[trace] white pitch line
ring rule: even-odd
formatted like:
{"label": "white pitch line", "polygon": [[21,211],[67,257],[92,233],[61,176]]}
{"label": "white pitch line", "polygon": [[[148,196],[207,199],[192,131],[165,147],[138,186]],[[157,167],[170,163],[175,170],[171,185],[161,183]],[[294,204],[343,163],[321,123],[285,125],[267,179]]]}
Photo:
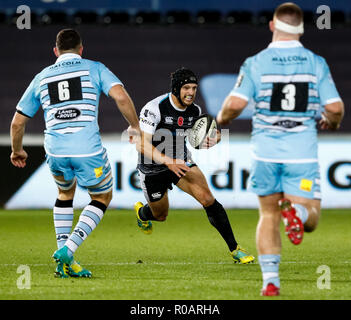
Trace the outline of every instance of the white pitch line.
{"label": "white pitch line", "polygon": [[[112,263],[102,263],[86,264],[83,265],[87,266],[116,266],[135,265],[139,264],[148,265],[166,265],[164,266],[171,265],[236,265],[232,262],[206,262],[202,263],[186,262],[171,262],[167,263],[159,262],[144,262],[140,263],[134,262],[123,262],[117,263],[110,262]],[[319,262],[297,261],[284,261],[279,264],[303,264],[318,265],[325,264],[325,262]],[[26,264],[24,265],[36,267],[47,266],[52,266],[54,263],[50,263],[46,264]],[[347,264],[351,264],[351,261],[343,261],[334,263],[331,265]],[[22,265],[20,264],[0,264],[0,266],[9,267]],[[258,264],[257,262],[253,264]]]}

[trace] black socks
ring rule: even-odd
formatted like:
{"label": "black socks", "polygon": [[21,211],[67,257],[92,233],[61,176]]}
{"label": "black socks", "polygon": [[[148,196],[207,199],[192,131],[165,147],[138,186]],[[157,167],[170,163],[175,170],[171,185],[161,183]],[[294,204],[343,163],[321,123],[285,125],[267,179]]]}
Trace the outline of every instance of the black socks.
{"label": "black socks", "polygon": [[228,217],[226,212],[221,204],[216,200],[213,204],[207,207],[204,207],[211,225],[215,227],[227,244],[228,247],[231,252],[237,248],[237,243],[234,236]]}
{"label": "black socks", "polygon": [[147,203],[146,205],[140,208],[138,213],[141,220],[145,221],[150,220],[156,220],[152,213],[151,209]]}

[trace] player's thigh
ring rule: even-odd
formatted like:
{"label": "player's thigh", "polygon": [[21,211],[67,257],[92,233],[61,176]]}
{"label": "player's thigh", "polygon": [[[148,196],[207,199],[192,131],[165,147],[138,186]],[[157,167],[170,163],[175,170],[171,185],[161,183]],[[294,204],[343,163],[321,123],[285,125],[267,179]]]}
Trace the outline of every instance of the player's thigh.
{"label": "player's thigh", "polygon": [[151,202],[149,200],[148,203],[149,207],[150,207],[153,214],[153,215],[157,220],[162,221],[166,219],[168,215],[169,207],[168,191],[166,191],[160,200]]}
{"label": "player's thigh", "polygon": [[89,194],[100,194],[109,192],[112,188],[113,180],[111,167],[107,155],[105,148],[102,153],[93,156],[85,157],[72,157],[71,160],[72,169],[74,174],[77,178],[78,184],[82,187],[88,189]]}
{"label": "player's thigh", "polygon": [[209,188],[205,177],[201,170],[197,166],[193,166],[186,174],[185,176],[181,178],[177,184],[177,186],[182,190],[195,198],[202,206],[206,207],[212,205],[215,199],[211,192]]}
{"label": "player's thigh", "polygon": [[258,197],[259,201],[259,212],[261,217],[270,217],[276,221],[280,221],[281,217],[280,210],[278,203],[279,200],[283,198],[283,193],[279,192],[280,193],[276,193],[264,196],[260,196]]}
{"label": "player's thigh", "polygon": [[75,191],[76,185],[76,179],[72,170],[70,166],[70,162],[68,158],[54,157],[47,155],[46,160],[54,180],[58,188],[59,194],[59,200],[69,200],[73,199]]}
{"label": "player's thigh", "polygon": [[65,180],[64,176],[62,174],[61,176],[53,175],[54,180],[57,186],[59,195],[58,194],[58,199],[61,200],[71,200],[74,198],[77,182],[76,184],[76,180],[75,176],[72,180],[69,181]]}
{"label": "player's thigh", "polygon": [[95,186],[91,186],[87,187],[88,192],[92,200],[95,200],[100,202],[106,205],[106,207],[109,205],[112,199],[113,178],[111,174],[108,175],[108,176]]}
{"label": "player's thigh", "polygon": [[267,196],[283,192],[281,182],[281,163],[276,163],[254,160],[252,161],[248,185],[248,190],[254,193],[259,196]]}
{"label": "player's thigh", "polygon": [[171,175],[171,172],[165,171],[157,173],[146,174],[139,170],[138,174],[140,181],[140,185],[144,194],[144,196],[148,203],[155,217],[162,216],[167,216],[169,207],[168,194],[168,189],[172,189],[172,183],[174,182]]}

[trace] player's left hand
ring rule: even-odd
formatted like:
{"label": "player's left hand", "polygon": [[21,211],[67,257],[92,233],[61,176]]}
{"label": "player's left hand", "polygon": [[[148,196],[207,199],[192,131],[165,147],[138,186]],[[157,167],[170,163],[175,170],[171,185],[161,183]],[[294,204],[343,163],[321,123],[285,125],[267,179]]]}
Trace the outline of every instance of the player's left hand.
{"label": "player's left hand", "polygon": [[221,132],[218,130],[216,130],[213,135],[207,137],[203,142],[201,146],[201,149],[208,149],[212,147],[218,143],[220,142],[221,138]]}
{"label": "player's left hand", "polygon": [[16,167],[20,168],[24,168],[26,165],[26,161],[28,157],[28,155],[25,150],[21,149],[23,150],[21,150],[17,152],[12,152],[10,158],[12,164]]}

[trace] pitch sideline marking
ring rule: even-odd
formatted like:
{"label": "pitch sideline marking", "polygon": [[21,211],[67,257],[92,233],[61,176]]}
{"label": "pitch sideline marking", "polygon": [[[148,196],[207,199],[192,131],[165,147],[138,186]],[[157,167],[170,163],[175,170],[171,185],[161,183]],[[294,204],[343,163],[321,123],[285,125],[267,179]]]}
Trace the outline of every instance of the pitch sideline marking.
{"label": "pitch sideline marking", "polygon": [[[112,262],[110,263],[103,263],[85,264],[83,265],[90,266],[113,266],[136,265],[140,264],[147,265],[200,265],[235,265],[231,262],[206,262],[202,263],[186,262],[150,262],[144,262],[140,263],[134,262]],[[321,262],[294,261],[283,261],[285,262],[280,262],[280,264],[302,264],[319,265]],[[36,267],[46,266],[50,266],[53,264],[49,263],[46,264],[42,263],[44,264],[27,264],[25,265]],[[344,262],[333,263],[333,265],[344,264],[351,264],[351,261],[342,261]],[[0,264],[0,266],[6,267],[13,266],[18,266],[18,264]],[[257,265],[259,264],[257,263],[253,263]]]}

